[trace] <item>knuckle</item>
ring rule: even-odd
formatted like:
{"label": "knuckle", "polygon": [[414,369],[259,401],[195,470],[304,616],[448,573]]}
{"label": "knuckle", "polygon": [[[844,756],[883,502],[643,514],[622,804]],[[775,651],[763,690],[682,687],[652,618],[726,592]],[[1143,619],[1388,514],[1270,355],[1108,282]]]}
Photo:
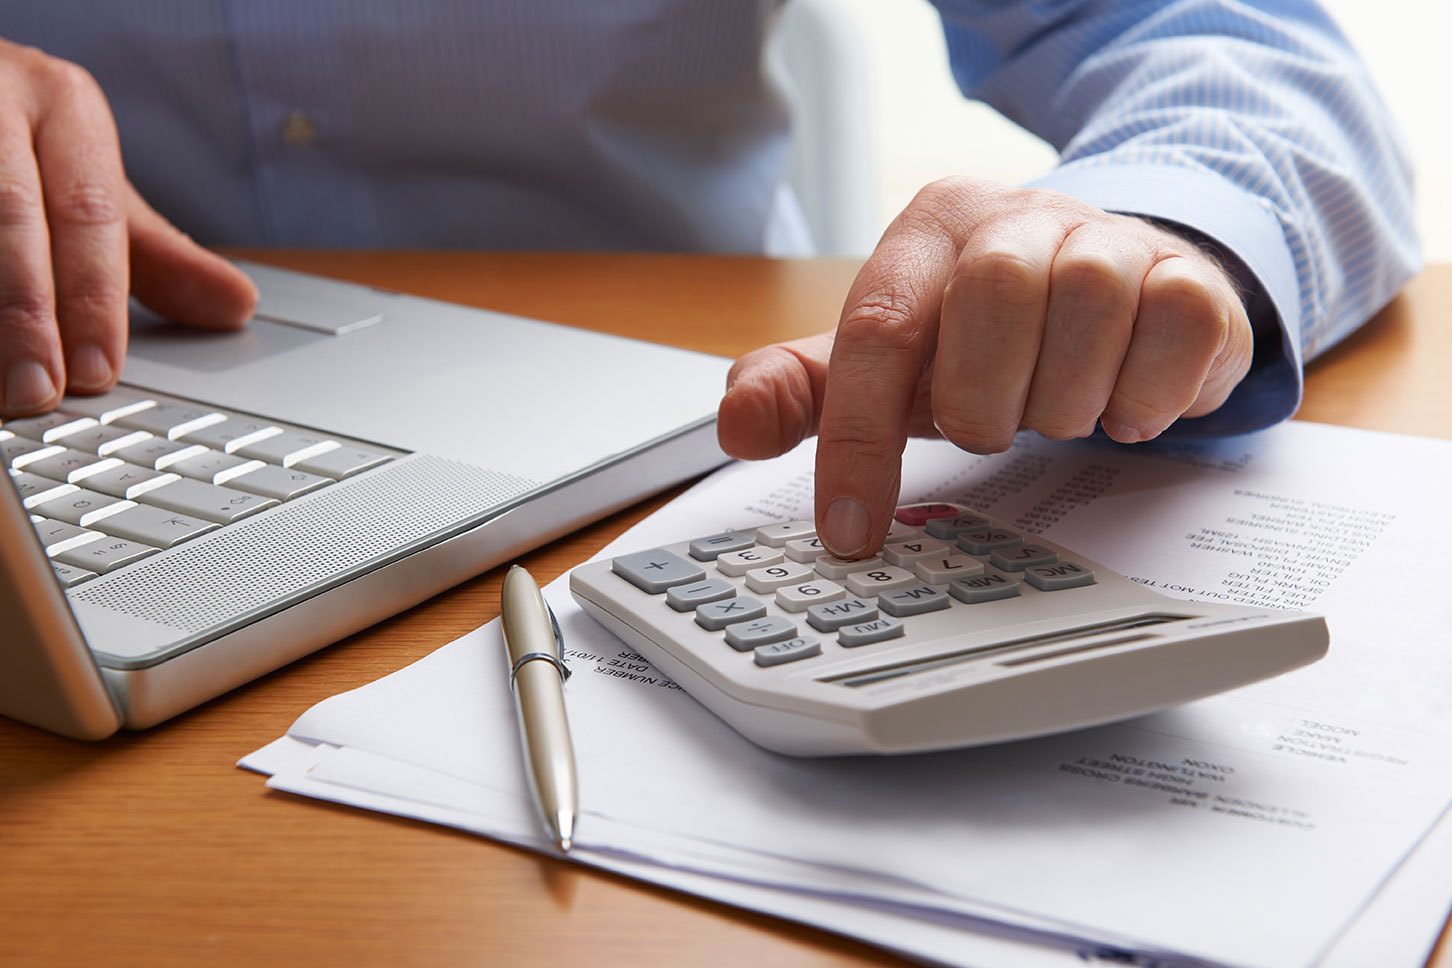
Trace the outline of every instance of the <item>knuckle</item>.
{"label": "knuckle", "polygon": [[115,193],[99,182],[88,181],[48,191],[48,214],[52,221],[79,226],[97,226],[118,223],[124,218],[123,208]]}
{"label": "knuckle", "polygon": [[0,227],[17,227],[35,224],[42,219],[43,205],[38,185],[31,182],[9,178],[0,178]]}
{"label": "knuckle", "polygon": [[998,246],[963,256],[946,288],[945,299],[967,299],[986,306],[1012,309],[1036,307],[1042,304],[1047,294],[1047,283],[1038,263],[1023,253],[1006,247]]}
{"label": "knuckle", "polygon": [[838,346],[870,345],[874,352],[907,353],[915,350],[920,337],[921,327],[914,309],[916,300],[899,288],[890,286],[873,291],[856,302],[854,306],[843,315],[838,327]]}
{"label": "knuckle", "polygon": [[47,88],[57,96],[86,97],[98,95],[100,90],[99,86],[89,71],[74,62],[41,54],[43,61],[35,67]]}
{"label": "knuckle", "polygon": [[33,343],[37,337],[52,328],[54,324],[54,308],[51,294],[43,289],[24,287],[0,291],[0,331],[6,342]]}
{"label": "knuckle", "polygon": [[1023,422],[1026,427],[1033,430],[1048,439],[1058,441],[1087,437],[1094,430],[1096,414],[1031,401],[1026,408]]}
{"label": "knuckle", "polygon": [[1108,294],[1119,294],[1126,286],[1120,263],[1107,252],[1079,250],[1064,254],[1056,260],[1052,272],[1052,287],[1074,297],[1102,299]]}
{"label": "knuckle", "polygon": [[878,428],[865,419],[849,416],[843,416],[834,421],[830,428],[825,422],[819,431],[819,449],[823,447],[851,455],[854,462],[862,466],[883,465],[901,458],[901,450],[893,447],[891,441],[885,439]]}

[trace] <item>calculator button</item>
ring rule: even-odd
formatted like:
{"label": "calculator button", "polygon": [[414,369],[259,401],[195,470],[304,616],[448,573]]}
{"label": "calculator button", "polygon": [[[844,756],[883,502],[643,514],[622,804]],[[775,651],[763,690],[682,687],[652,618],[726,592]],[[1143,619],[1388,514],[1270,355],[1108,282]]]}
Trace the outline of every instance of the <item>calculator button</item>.
{"label": "calculator button", "polygon": [[989,573],[972,577],[952,580],[948,585],[948,591],[953,597],[966,604],[975,604],[1018,596],[1021,592],[1019,580],[999,573]]}
{"label": "calculator button", "polygon": [[952,517],[934,519],[926,524],[927,535],[942,539],[954,539],[964,532],[988,529],[992,527],[992,522],[986,518],[976,515],[960,515]]}
{"label": "calculator button", "polygon": [[920,559],[941,555],[945,556],[951,553],[949,546],[938,540],[931,538],[922,537],[884,546],[880,556],[890,564],[905,568],[911,568],[913,563]]}
{"label": "calculator button", "polygon": [[784,547],[786,557],[794,561],[809,563],[829,554],[822,544],[820,538],[813,537],[789,541]]}
{"label": "calculator button", "polygon": [[858,571],[883,568],[887,565],[879,555],[859,560],[840,559],[829,555],[817,559],[815,563],[815,569],[822,577],[834,580],[843,579],[848,575]]}
{"label": "calculator button", "polygon": [[957,543],[960,549],[974,555],[986,555],[999,548],[1016,546],[1023,543],[1022,535],[1006,529],[992,528],[966,532],[958,536]]}
{"label": "calculator button", "polygon": [[918,583],[919,579],[911,572],[899,567],[885,565],[871,570],[855,572],[847,576],[843,583],[853,594],[861,596],[875,596],[887,591],[898,589]]}
{"label": "calculator button", "polygon": [[725,553],[717,557],[716,566],[722,573],[732,577],[740,577],[752,569],[777,564],[783,561],[784,555],[781,550],[758,546],[753,547],[740,551]]}
{"label": "calculator button", "polygon": [[912,526],[895,520],[890,523],[888,531],[885,537],[885,543],[895,543],[923,536],[923,528]]}
{"label": "calculator button", "polygon": [[881,610],[892,616],[901,617],[915,615],[950,607],[950,599],[947,593],[926,584],[916,584],[909,587],[882,593],[877,600]]}
{"label": "calculator button", "polygon": [[616,557],[612,561],[612,571],[640,589],[650,594],[661,594],[674,585],[703,580],[706,576],[705,571],[698,565],[671,552],[660,549],[652,549]]}
{"label": "calculator button", "polygon": [[1059,560],[1056,552],[1040,545],[1026,544],[1021,546],[994,550],[989,557],[989,563],[1004,571],[1020,571],[1030,566],[1054,564]]}
{"label": "calculator button", "polygon": [[755,533],[757,542],[772,547],[782,547],[789,541],[812,537],[816,535],[815,522],[807,520],[796,520],[783,523],[769,525],[756,529]]}
{"label": "calculator button", "polygon": [[708,579],[703,581],[671,586],[666,593],[666,602],[677,611],[691,611],[702,605],[732,597],[738,593],[736,587],[727,581],[720,579]]}
{"label": "calculator button", "polygon": [[700,606],[696,610],[695,622],[703,627],[713,631],[718,631],[732,624],[764,617],[766,613],[766,605],[753,597],[741,596]]}
{"label": "calculator button", "polygon": [[834,631],[845,625],[869,621],[877,617],[878,613],[876,605],[859,597],[850,597],[835,602],[811,605],[807,610],[807,622],[818,630],[825,632]]}
{"label": "calculator button", "polygon": [[755,542],[751,535],[737,532],[724,532],[696,539],[689,544],[689,555],[700,561],[714,561],[720,554],[744,550],[753,546]]}
{"label": "calculator button", "polygon": [[778,564],[749,570],[745,574],[746,585],[752,591],[763,594],[772,592],[787,584],[810,581],[814,575],[812,567],[807,564],[792,562],[783,562]]}
{"label": "calculator button", "polygon": [[836,583],[825,579],[820,579],[796,585],[790,585],[779,588],[776,593],[776,602],[783,609],[790,612],[802,612],[814,605],[829,603],[846,597],[846,590]]}
{"label": "calculator button", "polygon": [[984,573],[984,565],[978,560],[964,554],[953,554],[949,556],[918,560],[911,568],[924,582],[932,584],[945,584],[954,579],[978,575]]}
{"label": "calculator button", "polygon": [[904,624],[897,619],[887,616],[880,616],[873,621],[844,626],[838,630],[838,643],[844,647],[856,647],[898,637],[904,635]]}
{"label": "calculator button", "polygon": [[1085,566],[1072,562],[1063,562],[1055,564],[1034,566],[1025,569],[1025,578],[1033,586],[1044,591],[1052,591],[1095,584],[1095,577],[1093,571]]}
{"label": "calculator button", "polygon": [[897,509],[894,516],[897,521],[912,526],[922,526],[928,521],[935,518],[956,516],[960,513],[960,509],[953,505],[938,503],[903,506]]}
{"label": "calculator button", "polygon": [[775,615],[746,622],[733,623],[726,628],[725,641],[739,652],[752,651],[758,647],[793,638],[797,635],[796,625],[786,619]]}
{"label": "calculator button", "polygon": [[754,651],[754,661],[759,666],[772,666],[822,654],[819,639],[809,636],[800,636],[780,642],[756,647]]}

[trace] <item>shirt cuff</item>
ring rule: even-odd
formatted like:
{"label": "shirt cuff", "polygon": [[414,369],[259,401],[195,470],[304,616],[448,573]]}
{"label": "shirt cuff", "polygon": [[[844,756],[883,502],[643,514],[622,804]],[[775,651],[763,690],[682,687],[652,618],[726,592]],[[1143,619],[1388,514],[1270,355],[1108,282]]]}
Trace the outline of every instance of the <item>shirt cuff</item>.
{"label": "shirt cuff", "polygon": [[1257,340],[1252,369],[1219,409],[1203,417],[1178,419],[1166,433],[1183,437],[1234,435],[1262,428],[1289,418],[1299,407],[1302,390],[1301,322],[1298,275],[1282,229],[1268,202],[1205,170],[1152,164],[1069,164],[1029,183],[1029,187],[1056,190],[1107,211],[1148,217],[1183,225],[1215,241],[1241,264],[1227,266],[1245,288],[1246,309]]}

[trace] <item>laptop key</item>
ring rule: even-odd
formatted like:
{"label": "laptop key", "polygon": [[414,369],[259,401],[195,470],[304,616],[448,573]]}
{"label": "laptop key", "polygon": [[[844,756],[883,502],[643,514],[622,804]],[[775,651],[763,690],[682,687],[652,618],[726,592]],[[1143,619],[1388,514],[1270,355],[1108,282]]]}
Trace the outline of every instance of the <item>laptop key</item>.
{"label": "laptop key", "polygon": [[329,438],[295,431],[285,431],[280,434],[274,435],[239,448],[235,452],[243,456],[286,467],[341,447],[340,443]]}
{"label": "laptop key", "polygon": [[149,433],[121,427],[98,424],[66,435],[62,441],[66,447],[108,457],[115,451],[149,439],[153,436]]}
{"label": "laptop key", "polygon": [[135,506],[134,502],[87,489],[77,489],[72,492],[33,506],[34,512],[48,518],[52,518],[87,528],[93,527],[95,523],[103,518]]}
{"label": "laptop key", "polygon": [[66,522],[53,519],[33,517],[33,525],[49,557],[54,557],[61,553],[101,539],[105,536],[99,532],[86,529]]}
{"label": "laptop key", "polygon": [[128,463],[123,464],[88,476],[85,480],[87,488],[114,496],[134,500],[148,491],[178,480],[178,475]]}
{"label": "laptop key", "polygon": [[129,463],[158,470],[166,470],[170,464],[194,456],[202,455],[208,452],[206,447],[170,440],[164,437],[152,437],[152,438],[115,451],[113,455]]}
{"label": "laptop key", "polygon": [[60,410],[37,416],[7,419],[3,423],[3,427],[18,436],[46,443],[54,443],[66,435],[99,425],[94,418],[65,413]]}
{"label": "laptop key", "polygon": [[41,476],[68,483],[76,483],[94,474],[120,465],[122,461],[115,457],[105,457],[76,450],[64,449],[59,453],[29,462],[25,465],[27,471]]}
{"label": "laptop key", "polygon": [[180,475],[217,485],[226,484],[233,478],[266,466],[263,462],[213,450],[209,450],[203,454],[175,461],[168,466],[169,470]]}
{"label": "laptop key", "polygon": [[208,407],[163,402],[151,407],[116,417],[112,423],[135,430],[146,431],[162,438],[176,439],[192,431],[223,422],[227,416]]}
{"label": "laptop key", "polygon": [[96,418],[101,424],[108,424],[120,417],[156,406],[156,401],[145,394],[123,388],[117,388],[101,395],[66,397],[58,408],[63,412]]}
{"label": "laptop key", "polygon": [[10,471],[12,482],[19,492],[23,505],[28,509],[77,490],[76,485],[61,483],[31,473]]}
{"label": "laptop key", "polygon": [[229,480],[228,486],[281,501],[288,501],[333,483],[332,479],[303,471],[296,468],[285,468],[277,465],[261,464],[259,468]]}
{"label": "laptop key", "polygon": [[101,539],[60,553],[54,556],[60,562],[104,574],[158,552],[158,549],[128,540],[102,535]]}
{"label": "laptop key", "polygon": [[180,479],[147,492],[140,497],[141,502],[161,507],[184,514],[198,517],[221,524],[227,524],[276,505],[278,501],[258,495],[230,488],[207,484],[187,478]]}
{"label": "laptop key", "polygon": [[217,524],[158,507],[133,504],[127,509],[98,521],[93,525],[94,529],[113,536],[129,539],[158,548],[170,548],[182,542],[217,529]]}
{"label": "laptop key", "polygon": [[261,420],[237,416],[229,416],[223,421],[192,430],[178,438],[186,442],[199,444],[227,453],[233,453],[243,446],[284,433],[282,428]]}
{"label": "laptop key", "polygon": [[340,479],[391,460],[388,455],[353,447],[341,446],[313,457],[296,461],[292,466],[322,476]]}
{"label": "laptop key", "polygon": [[97,577],[96,572],[74,566],[61,563],[53,560],[51,565],[56,576],[63,588],[68,588],[87,580]]}
{"label": "laptop key", "polygon": [[[11,436],[0,440],[0,462],[6,466],[18,469],[43,458],[63,452],[64,448],[57,445],[48,445],[22,437]],[[0,434],[6,433],[0,430]]]}

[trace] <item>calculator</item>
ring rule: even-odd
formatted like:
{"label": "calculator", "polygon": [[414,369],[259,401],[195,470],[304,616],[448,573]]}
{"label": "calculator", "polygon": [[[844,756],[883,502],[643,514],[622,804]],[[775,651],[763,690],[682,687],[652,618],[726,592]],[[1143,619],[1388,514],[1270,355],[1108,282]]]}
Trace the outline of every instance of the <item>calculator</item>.
{"label": "calculator", "polygon": [[1254,682],[1313,662],[1327,652],[1325,620],[1309,613],[1171,599],[1084,556],[959,504],[931,503],[899,507],[880,554],[859,561],[834,558],[823,547],[810,520],[714,534],[592,562],[572,571],[569,589],[584,610],[745,737],[766,748],[791,755],[899,754],[1011,741],[1127,719]]}

